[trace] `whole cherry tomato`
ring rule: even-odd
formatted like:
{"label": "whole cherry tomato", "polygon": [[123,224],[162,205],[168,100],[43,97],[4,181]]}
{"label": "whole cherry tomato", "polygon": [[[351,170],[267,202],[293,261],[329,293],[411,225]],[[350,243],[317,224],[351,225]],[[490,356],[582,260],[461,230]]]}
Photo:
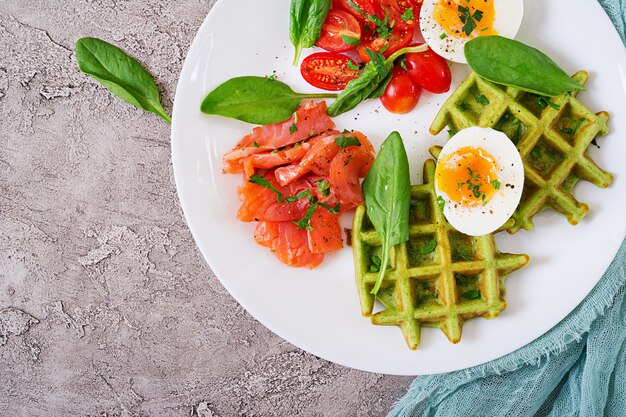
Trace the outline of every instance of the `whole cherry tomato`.
{"label": "whole cherry tomato", "polygon": [[383,94],[380,98],[384,107],[391,112],[397,114],[402,114],[407,113],[414,109],[418,102],[421,94],[421,88],[413,82],[407,71],[400,67],[395,66],[392,70],[392,77]]}
{"label": "whole cherry tomato", "polygon": [[412,80],[421,87],[433,93],[439,94],[449,91],[451,84],[451,72],[448,64],[446,60],[438,55],[429,48],[427,51],[416,53],[409,53],[405,55],[404,63]]}

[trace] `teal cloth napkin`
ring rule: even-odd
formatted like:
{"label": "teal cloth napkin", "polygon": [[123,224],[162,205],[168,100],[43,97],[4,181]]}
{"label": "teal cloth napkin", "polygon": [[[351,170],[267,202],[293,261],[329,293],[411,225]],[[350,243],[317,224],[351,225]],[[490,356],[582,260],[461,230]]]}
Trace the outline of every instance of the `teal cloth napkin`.
{"label": "teal cloth napkin", "polygon": [[[388,417],[444,417],[465,416],[488,417],[512,416],[558,417],[567,416],[594,417],[598,416],[615,417],[626,417],[626,239],[612,263],[599,283],[582,303],[560,323],[544,335],[519,350],[486,364],[460,371],[416,378],[405,396],[395,404]],[[626,0],[600,0],[625,43]]]}

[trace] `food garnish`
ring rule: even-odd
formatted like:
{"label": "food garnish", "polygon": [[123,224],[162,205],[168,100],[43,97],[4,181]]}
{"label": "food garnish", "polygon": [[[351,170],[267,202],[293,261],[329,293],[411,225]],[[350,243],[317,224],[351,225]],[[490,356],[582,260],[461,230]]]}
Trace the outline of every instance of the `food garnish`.
{"label": "food garnish", "polygon": [[375,229],[380,237],[382,249],[381,254],[381,272],[372,289],[372,294],[377,294],[383,281],[389,258],[390,251],[393,246],[406,242],[409,236],[410,177],[408,159],[401,136],[398,132],[392,132],[384,142],[368,174],[363,183],[363,192],[367,214]]}
{"label": "food garnish", "polygon": [[288,119],[293,114],[304,99],[319,98],[332,98],[337,96],[333,94],[310,94],[296,93],[285,83],[263,77],[253,76],[244,76],[230,79],[217,87],[207,95],[201,105],[201,111],[206,114],[213,115],[219,115],[240,120],[249,123],[263,125],[278,123]]}
{"label": "food garnish", "polygon": [[[515,87],[521,90],[544,96],[553,97],[561,95],[568,92],[585,90],[583,86],[571,78],[549,57],[537,49],[518,41],[499,36],[486,36],[473,39],[465,45],[465,57],[472,70],[482,77],[497,84]],[[551,102],[545,99],[545,105],[550,105]]]}
{"label": "food garnish", "polygon": [[159,96],[159,92],[155,82],[151,75],[144,69],[142,65],[115,46],[97,38],[82,38],[76,41],[75,53],[78,65],[81,71],[93,77],[118,97],[132,105],[149,112],[156,114],[170,124],[171,118],[162,106]]}
{"label": "food garnish", "polygon": [[312,47],[320,37],[322,27],[330,9],[331,0],[291,0],[290,15],[290,39],[295,48],[294,65],[297,65],[302,49]]}

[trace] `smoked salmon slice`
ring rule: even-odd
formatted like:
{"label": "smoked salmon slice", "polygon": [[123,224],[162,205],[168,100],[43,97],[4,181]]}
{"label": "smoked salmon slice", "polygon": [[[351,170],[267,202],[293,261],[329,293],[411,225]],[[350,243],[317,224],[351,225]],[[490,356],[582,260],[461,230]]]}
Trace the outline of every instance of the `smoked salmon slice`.
{"label": "smoked salmon slice", "polygon": [[299,228],[291,222],[282,222],[262,221],[258,223],[254,235],[256,242],[272,250],[277,258],[282,262],[293,267],[305,267],[312,269],[319,265],[323,261],[324,253],[312,253],[309,247],[309,240],[307,232]]}
{"label": "smoked salmon slice", "polygon": [[283,122],[269,125],[255,127],[252,132],[241,139],[232,150],[224,155],[224,173],[235,173],[242,172],[244,168],[242,160],[248,156],[278,149],[304,141],[323,132],[333,129],[335,125],[331,118],[326,114],[327,106],[325,102],[308,102],[303,103],[291,118]]}
{"label": "smoked salmon slice", "polygon": [[333,160],[330,165],[330,182],[333,193],[336,195],[341,205],[342,212],[350,210],[364,203],[360,179],[365,177],[369,171],[375,159],[374,154],[365,147],[350,146],[342,149]]}
{"label": "smoked salmon slice", "polygon": [[342,235],[342,231],[339,223],[338,214],[333,214],[324,208],[320,206],[314,213],[313,217],[310,222],[311,230],[307,230],[309,248],[312,253],[324,253],[338,250],[343,247]]}

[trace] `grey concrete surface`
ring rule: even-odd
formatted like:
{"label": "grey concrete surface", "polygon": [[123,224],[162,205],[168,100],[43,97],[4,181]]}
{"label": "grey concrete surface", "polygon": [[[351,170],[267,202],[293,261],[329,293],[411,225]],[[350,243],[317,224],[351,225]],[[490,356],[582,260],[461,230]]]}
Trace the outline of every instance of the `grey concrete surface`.
{"label": "grey concrete surface", "polygon": [[184,222],[173,182],[169,143],[169,126],[158,118],[119,101],[92,80],[77,71],[72,50],[76,38],[93,35],[115,43],[140,60],[157,78],[169,111],[184,58],[195,33],[214,1],[202,0],[4,0],[0,2],[0,416],[381,416],[404,391],[411,379],[363,373],[323,361],[283,341],[254,320],[229,295],[203,261]]}

